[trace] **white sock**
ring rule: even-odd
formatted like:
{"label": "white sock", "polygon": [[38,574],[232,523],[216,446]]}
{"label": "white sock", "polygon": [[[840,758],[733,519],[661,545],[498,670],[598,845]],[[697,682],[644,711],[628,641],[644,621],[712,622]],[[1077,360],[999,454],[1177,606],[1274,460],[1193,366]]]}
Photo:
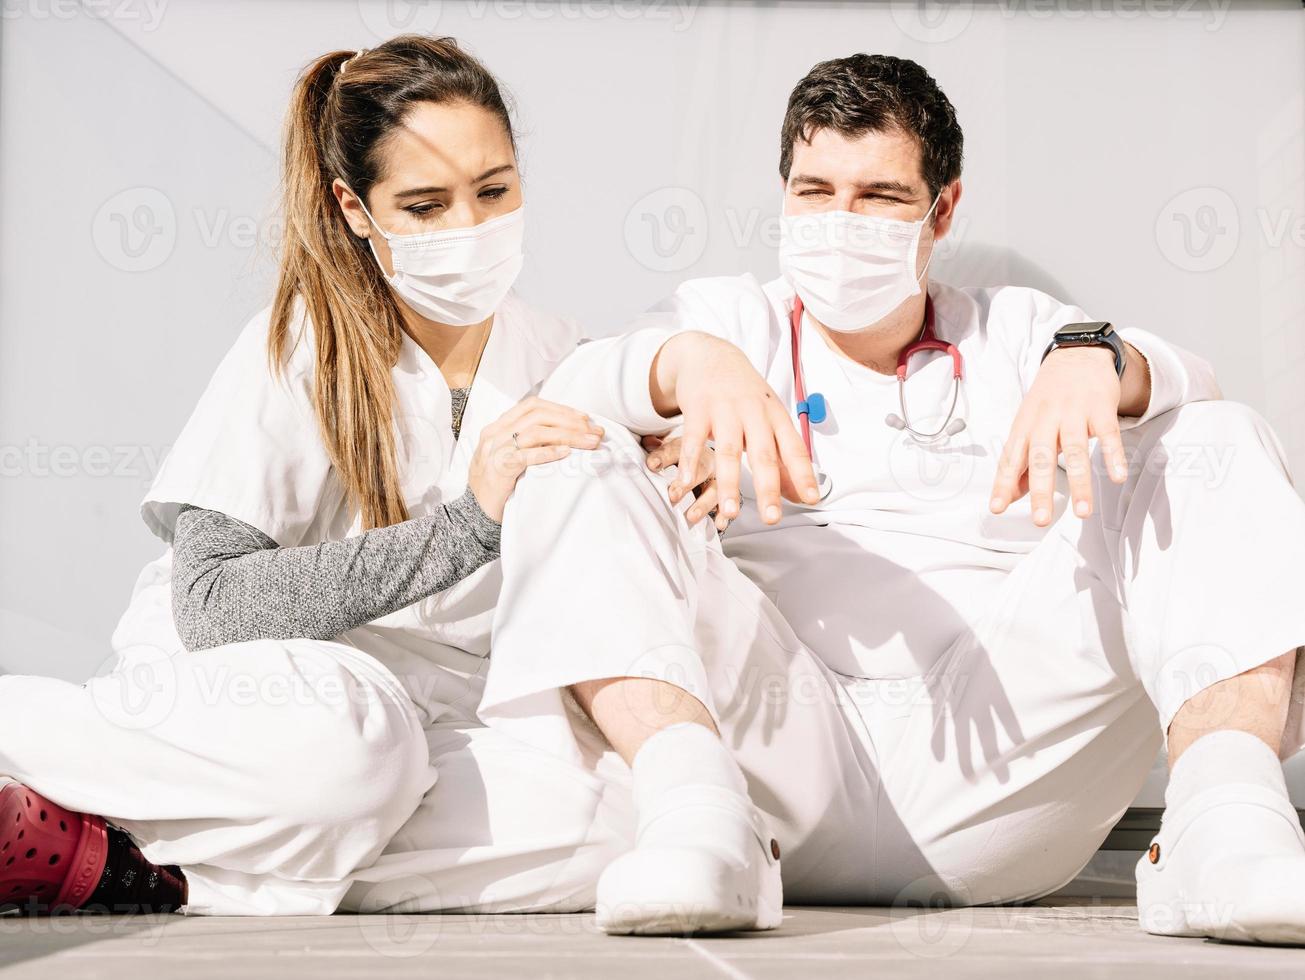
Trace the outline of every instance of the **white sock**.
{"label": "white sock", "polygon": [[1260,738],[1245,732],[1224,729],[1198,738],[1180,757],[1171,774],[1165,796],[1167,807],[1176,811],[1199,793],[1209,788],[1237,784],[1254,785],[1278,793],[1287,799],[1288,793],[1281,763],[1276,753]]}
{"label": "white sock", "polygon": [[635,756],[632,767],[634,800],[638,812],[645,813],[668,791],[687,785],[705,785],[719,787],[747,797],[746,780],[740,768],[718,735],[702,725],[690,722],[676,724],[660,731],[648,738]]}

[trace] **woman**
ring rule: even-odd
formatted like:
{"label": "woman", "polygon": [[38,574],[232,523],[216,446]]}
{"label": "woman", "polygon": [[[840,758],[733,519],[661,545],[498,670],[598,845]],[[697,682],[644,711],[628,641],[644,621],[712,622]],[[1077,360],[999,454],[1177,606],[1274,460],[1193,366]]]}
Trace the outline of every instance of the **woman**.
{"label": "woman", "polygon": [[286,239],[274,304],[250,322],[215,375],[142,506],[147,525],[173,547],[144,571],[114,639],[117,667],[83,687],[41,677],[0,677],[0,770],[16,779],[0,792],[0,904],[36,911],[84,908],[307,914],[334,911],[349,886],[350,872],[373,863],[437,780],[426,738],[432,726],[473,723],[489,652],[489,623],[500,585],[496,559],[504,505],[523,470],[598,445],[603,432],[577,411],[527,396],[580,338],[574,323],[536,312],[509,292],[522,264],[522,193],[509,114],[493,76],[452,41],[404,35],[366,53],[334,52],[315,61],[297,82],[284,142]]}

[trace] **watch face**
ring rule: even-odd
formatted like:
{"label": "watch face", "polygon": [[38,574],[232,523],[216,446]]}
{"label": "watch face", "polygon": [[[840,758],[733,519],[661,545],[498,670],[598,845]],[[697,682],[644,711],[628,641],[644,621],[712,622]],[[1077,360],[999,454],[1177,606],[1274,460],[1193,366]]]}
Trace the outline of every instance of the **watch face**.
{"label": "watch face", "polygon": [[1111,324],[1106,322],[1098,323],[1084,323],[1068,325],[1055,333],[1056,341],[1063,345],[1098,343],[1112,330]]}

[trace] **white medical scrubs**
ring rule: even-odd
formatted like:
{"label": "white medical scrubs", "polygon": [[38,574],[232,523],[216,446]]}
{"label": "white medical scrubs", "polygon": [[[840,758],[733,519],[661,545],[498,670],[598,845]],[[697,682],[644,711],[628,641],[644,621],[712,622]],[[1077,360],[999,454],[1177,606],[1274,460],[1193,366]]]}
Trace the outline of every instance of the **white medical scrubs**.
{"label": "white medical scrubs", "polygon": [[[373,864],[437,782],[440,756],[463,751],[471,738],[455,733],[477,723],[475,713],[485,680],[492,618],[502,579],[495,561],[451,588],[329,642],[266,640],[186,653],[173,625],[169,550],[140,574],[132,600],[113,637],[117,667],[83,687],[43,677],[0,677],[0,770],[73,810],[100,814],[129,832],[152,862],[181,865],[190,887],[189,912],[309,914],[334,911],[349,886],[351,871]],[[255,526],[286,548],[359,534],[360,518],[350,510],[319,433],[311,401],[315,352],[305,325],[281,378],[272,377],[267,354],[268,310],[250,321],[218,369],[143,503],[143,517],[153,532],[169,543],[181,503],[216,510]],[[399,461],[405,502],[415,518],[464,493],[468,464],[482,429],[532,391],[580,340],[576,323],[539,313],[511,294],[499,308],[465,412],[459,442],[452,437],[450,393],[438,369],[414,341],[405,337],[392,373],[402,445]]]}
{"label": "white medical scrubs", "polygon": [[[669,335],[688,328],[713,332],[739,345],[787,406],[795,401],[789,335],[792,289],[745,278],[692,281],[632,334],[584,346],[554,374],[543,392],[613,422],[601,450],[528,473],[509,505],[503,541],[505,583],[495,627],[495,658],[481,712],[492,727],[600,777],[611,762],[560,688],[593,678],[647,675],[694,693],[711,711],[783,847],[786,901],[799,903],[1010,902],[1051,892],[1079,872],[1138,791],[1176,711],[1195,693],[1305,644],[1299,556],[1305,553],[1305,507],[1286,477],[1281,449],[1265,421],[1243,406],[1223,401],[1204,363],[1147,332],[1122,331],[1150,364],[1153,398],[1143,418],[1126,421],[1130,479],[1117,487],[1096,467],[1094,513],[1084,521],[1067,511],[1063,483],[1050,529],[1033,526],[1027,500],[994,517],[987,506],[1002,444],[1056,328],[1092,318],[1029,288],[931,289],[939,337],[958,345],[965,358],[961,432],[938,446],[922,446],[884,420],[899,410],[896,382],[839,358],[810,326],[801,347],[808,390],[826,395],[830,417],[813,428],[816,458],[833,479],[833,495],[814,508],[788,505],[778,526],[763,526],[751,501],[720,541],[706,523],[691,529],[666,499],[667,477],[648,473],[633,433],[666,431],[647,394],[650,360]],[[941,423],[950,398],[951,360],[933,354],[915,360],[905,389],[912,420],[925,431]],[[1301,676],[1299,672],[1285,752],[1301,747]],[[1204,709],[1214,723],[1231,707],[1207,696]]]}

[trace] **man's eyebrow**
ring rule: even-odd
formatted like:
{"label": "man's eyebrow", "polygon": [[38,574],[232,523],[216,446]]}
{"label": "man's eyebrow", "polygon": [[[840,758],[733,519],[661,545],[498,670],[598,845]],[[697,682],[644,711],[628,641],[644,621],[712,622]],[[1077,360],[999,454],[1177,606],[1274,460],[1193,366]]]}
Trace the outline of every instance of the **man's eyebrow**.
{"label": "man's eyebrow", "polygon": [[916,188],[898,181],[890,180],[886,181],[875,181],[856,185],[860,191],[871,191],[895,193],[904,196],[914,196],[917,192]]}
{"label": "man's eyebrow", "polygon": [[[914,196],[917,192],[916,188],[896,180],[884,180],[857,184],[858,191],[887,192],[909,197]],[[794,175],[789,182],[793,185],[812,186],[831,186],[832,182],[822,177],[810,175]]]}
{"label": "man's eyebrow", "polygon": [[[403,198],[442,193],[446,192],[448,188],[436,186],[427,186],[395,192],[394,198]],[[499,174],[515,170],[514,164],[503,164],[490,169],[473,179],[471,183],[479,183]]]}

